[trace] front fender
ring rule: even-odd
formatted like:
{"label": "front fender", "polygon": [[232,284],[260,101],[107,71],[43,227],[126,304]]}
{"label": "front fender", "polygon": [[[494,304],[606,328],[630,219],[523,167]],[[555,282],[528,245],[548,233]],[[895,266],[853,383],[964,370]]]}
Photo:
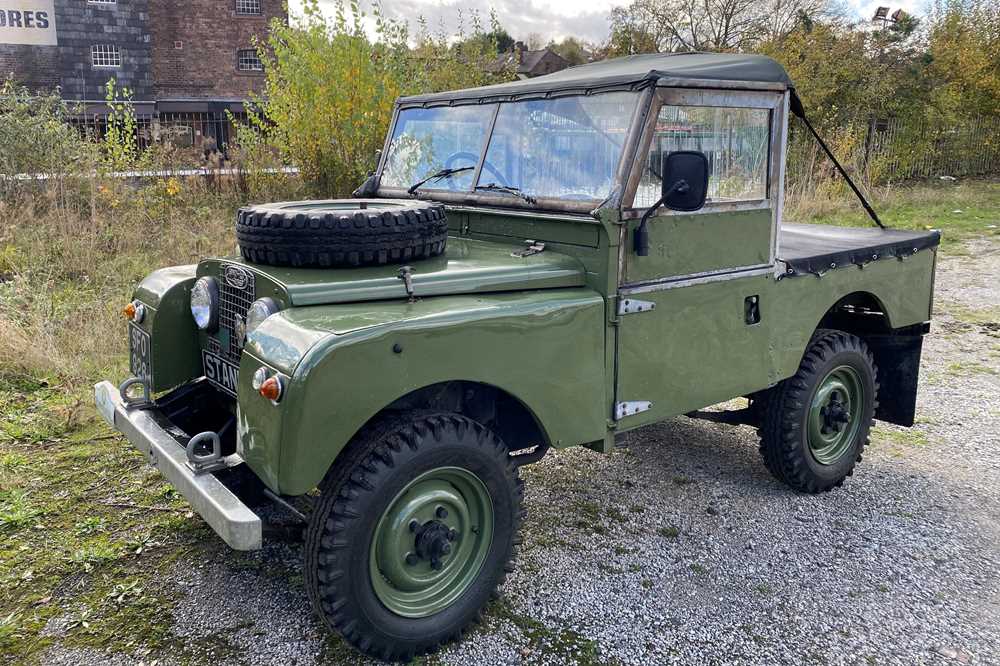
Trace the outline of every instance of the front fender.
{"label": "front fender", "polygon": [[[281,409],[280,454],[272,459],[281,493],[300,495],[317,485],[343,448],[365,423],[398,398],[423,387],[445,381],[464,380],[492,385],[513,395],[531,410],[554,447],[603,439],[608,411],[607,381],[605,375],[605,314],[603,297],[588,289],[571,289],[430,298],[418,301],[329,305],[287,310],[268,328],[271,338],[281,338],[279,324],[295,331],[297,340],[315,340],[296,363],[282,404],[243,411],[250,428],[255,419],[267,418],[267,408]],[[268,360],[265,338],[257,338],[252,354]]]}

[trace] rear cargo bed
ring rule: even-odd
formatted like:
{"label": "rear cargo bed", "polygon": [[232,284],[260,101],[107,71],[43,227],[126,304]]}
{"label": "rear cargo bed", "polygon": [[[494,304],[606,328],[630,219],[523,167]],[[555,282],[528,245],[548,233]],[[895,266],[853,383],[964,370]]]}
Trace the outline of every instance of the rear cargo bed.
{"label": "rear cargo bed", "polygon": [[919,232],[888,229],[841,227],[805,224],[785,223],[780,226],[777,259],[785,264],[787,275],[817,274],[848,265],[862,265],[886,257],[900,257],[909,256],[921,250],[938,246],[940,239],[940,231]]}

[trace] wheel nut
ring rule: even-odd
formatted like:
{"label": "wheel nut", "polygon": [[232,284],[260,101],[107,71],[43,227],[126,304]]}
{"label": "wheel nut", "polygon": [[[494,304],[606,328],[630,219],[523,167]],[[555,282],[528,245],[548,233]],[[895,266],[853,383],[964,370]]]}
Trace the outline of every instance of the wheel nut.
{"label": "wheel nut", "polygon": [[405,560],[406,564],[412,566],[416,565],[419,561],[419,557],[415,553],[411,552],[406,555]]}
{"label": "wheel nut", "polygon": [[441,547],[441,552],[446,555],[451,553],[451,545],[448,543],[444,543]]}
{"label": "wheel nut", "polygon": [[447,537],[449,541],[455,541],[457,538],[458,534],[456,530],[455,529],[451,529],[448,534]]}
{"label": "wheel nut", "polygon": [[411,532],[416,532],[419,527],[419,523],[415,520],[411,520],[408,527]]}
{"label": "wheel nut", "polygon": [[442,506],[437,508],[436,513],[437,518],[442,519],[446,519],[448,516],[448,512],[446,508]]}

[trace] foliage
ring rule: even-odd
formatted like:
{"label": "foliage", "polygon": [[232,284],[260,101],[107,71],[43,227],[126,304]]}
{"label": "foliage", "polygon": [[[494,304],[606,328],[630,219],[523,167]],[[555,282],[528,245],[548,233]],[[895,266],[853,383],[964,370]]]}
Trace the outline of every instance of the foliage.
{"label": "foliage", "polygon": [[78,131],[67,121],[74,113],[74,109],[56,94],[37,95],[7,78],[0,87],[0,158],[0,173],[9,177],[0,179],[0,200],[11,200],[19,192],[34,191],[38,183],[25,176],[14,178],[19,174],[30,174],[59,179],[76,170],[89,170],[97,158],[93,144],[81,141]]}
{"label": "foliage", "polygon": [[559,55],[572,65],[578,65],[588,62],[594,48],[580,40],[570,36],[564,38],[561,42],[550,41],[547,47]]}
{"label": "foliage", "polygon": [[[381,148],[392,111],[392,102],[400,95],[486,84],[504,76],[491,71],[498,45],[492,38],[501,32],[494,20],[490,33],[485,30],[477,14],[472,14],[470,36],[461,27],[456,41],[444,33],[432,33],[421,20],[414,49],[409,48],[409,30],[404,24],[386,18],[376,6],[369,17],[357,2],[335,1],[332,21],[325,20],[317,0],[305,0],[302,20],[293,26],[274,21],[266,44],[258,45],[266,73],[265,93],[255,100],[257,110],[251,112],[249,124],[239,129],[239,143],[250,147],[248,154],[259,160],[269,153],[278,155],[284,163],[295,164],[318,196],[347,196],[375,166],[376,151]],[[374,38],[370,38],[363,27],[368,19],[374,23]]]}
{"label": "foliage", "polygon": [[105,164],[113,171],[122,171],[132,166],[138,154],[138,145],[137,122],[132,101],[132,91],[126,87],[118,89],[115,81],[112,77],[106,84],[107,124],[103,140]]}

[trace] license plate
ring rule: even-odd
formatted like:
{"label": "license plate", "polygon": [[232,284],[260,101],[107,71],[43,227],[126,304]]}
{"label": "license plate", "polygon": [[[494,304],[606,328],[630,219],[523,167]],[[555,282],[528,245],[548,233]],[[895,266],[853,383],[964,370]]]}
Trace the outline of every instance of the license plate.
{"label": "license plate", "polygon": [[237,393],[237,387],[239,367],[206,350],[202,350],[203,362],[205,376],[212,384],[235,397]]}
{"label": "license plate", "polygon": [[129,322],[130,362],[130,370],[133,376],[140,378],[151,387],[152,383],[151,341],[150,334],[134,323]]}

